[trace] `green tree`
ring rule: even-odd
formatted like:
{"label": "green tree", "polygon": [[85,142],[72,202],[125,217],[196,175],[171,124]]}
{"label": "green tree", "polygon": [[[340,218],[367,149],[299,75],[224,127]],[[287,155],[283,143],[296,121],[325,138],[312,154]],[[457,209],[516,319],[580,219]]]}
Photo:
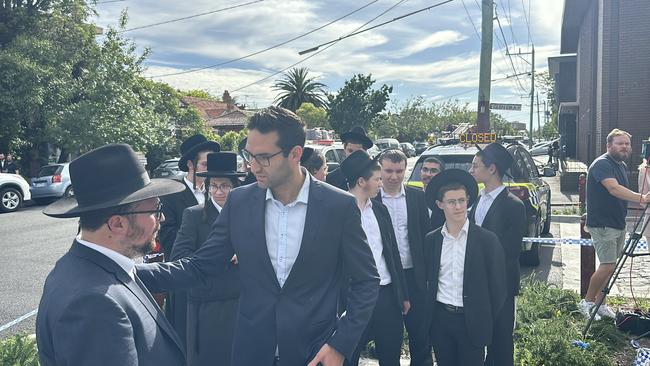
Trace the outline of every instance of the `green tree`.
{"label": "green tree", "polygon": [[378,89],[371,89],[375,82],[370,74],[368,75],[358,74],[345,82],[344,86],[340,89],[336,95],[328,95],[329,103],[329,116],[330,124],[335,131],[340,134],[347,131],[356,125],[361,126],[368,130],[376,126],[381,127],[382,122],[386,122],[384,118],[380,118],[381,113],[385,110],[386,105],[389,100],[392,87],[384,84]]}
{"label": "green tree", "polygon": [[247,136],[247,132],[248,131],[244,130],[239,132],[230,131],[221,136],[220,139],[221,151],[237,151],[238,144]]}
{"label": "green tree", "polygon": [[279,106],[283,107],[295,112],[303,103],[311,103],[317,107],[324,107],[327,105],[324,91],[325,85],[308,76],[308,72],[307,68],[293,68],[283,78],[274,84],[274,90],[280,91],[274,102]]}
{"label": "green tree", "polygon": [[186,96],[199,98],[208,100],[217,101],[221,101],[221,98],[216,97],[209,93],[208,91],[200,89],[194,89],[190,90],[183,90],[179,91],[182,96]]}
{"label": "green tree", "polygon": [[304,121],[308,128],[316,128],[331,129],[328,118],[326,109],[322,107],[317,107],[311,103],[303,103],[300,108],[296,110],[296,114]]}

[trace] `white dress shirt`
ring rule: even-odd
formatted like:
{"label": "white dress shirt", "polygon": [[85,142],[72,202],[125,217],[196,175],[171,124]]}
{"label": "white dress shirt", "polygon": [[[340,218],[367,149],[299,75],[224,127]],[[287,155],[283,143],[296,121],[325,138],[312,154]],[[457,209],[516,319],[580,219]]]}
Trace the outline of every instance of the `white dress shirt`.
{"label": "white dress shirt", "polygon": [[306,170],[302,168],[305,175],[305,179],[301,189],[295,201],[285,205],[281,202],[275,199],[271,190],[267,189],[266,196],[265,219],[265,233],[268,253],[278,281],[282,288],[289,275],[299,253],[305,224],[308,203],[310,182],[310,176]]}
{"label": "white dress shirt", "polygon": [[443,236],[443,241],[440,260],[440,267],[438,281],[438,290],[436,300],[442,303],[462,307],[463,305],[463,290],[465,255],[466,251],[468,227],[470,221],[466,219],[465,223],[462,228],[457,237],[452,236],[447,229],[447,224],[443,225],[441,232]]}
{"label": "white dress shirt", "polygon": [[404,186],[401,186],[401,190],[396,196],[392,196],[385,191],[382,186],[381,191],[382,202],[388,209],[392,222],[396,237],[402,265],[403,269],[408,269],[413,268],[413,262],[409,244],[408,229],[408,218],[406,196]]}
{"label": "white dress shirt", "polygon": [[77,242],[89,248],[99,252],[115,262],[134,280],[134,272],[135,264],[134,260],[123,255],[113,250],[100,245],[89,242],[81,239],[80,236],[75,237]]}
{"label": "white dress shirt", "polygon": [[392,279],[383,254],[383,244],[379,225],[376,217],[372,209],[372,201],[368,200],[361,211],[361,219],[362,227],[366,235],[380,278],[380,285],[387,285],[391,283]]}
{"label": "white dress shirt", "polygon": [[486,192],[484,187],[480,192],[480,198],[478,203],[476,206],[476,211],[474,216],[475,222],[478,226],[482,226],[484,219],[492,204],[498,195],[505,189],[505,185],[501,185],[490,192]]}
{"label": "white dress shirt", "polygon": [[203,204],[205,200],[204,194],[202,190],[198,186],[195,190],[193,187],[193,183],[186,178],[188,177],[183,177],[185,183],[193,193],[198,203],[199,204]]}

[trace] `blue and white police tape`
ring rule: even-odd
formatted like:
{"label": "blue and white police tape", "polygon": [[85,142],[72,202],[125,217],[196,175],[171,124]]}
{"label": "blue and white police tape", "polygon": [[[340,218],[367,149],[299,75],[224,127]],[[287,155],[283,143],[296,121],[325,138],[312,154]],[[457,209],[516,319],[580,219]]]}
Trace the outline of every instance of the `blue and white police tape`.
{"label": "blue and white police tape", "polygon": [[[534,242],[542,244],[554,244],[552,245],[561,244],[566,244],[588,246],[593,246],[593,239],[560,238],[542,238],[528,237],[524,237],[522,241],[525,242]],[[637,244],[635,250],[641,249],[648,250],[648,245],[647,241],[642,237]],[[630,237],[627,235],[626,240]]]}

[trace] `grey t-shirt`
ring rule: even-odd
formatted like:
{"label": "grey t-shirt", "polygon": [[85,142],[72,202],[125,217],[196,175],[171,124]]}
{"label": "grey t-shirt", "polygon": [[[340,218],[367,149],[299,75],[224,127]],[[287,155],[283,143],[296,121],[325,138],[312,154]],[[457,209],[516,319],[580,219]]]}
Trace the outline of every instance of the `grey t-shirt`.
{"label": "grey t-shirt", "polygon": [[606,188],[602,183],[603,179],[614,178],[622,186],[629,187],[629,183],[625,163],[616,161],[607,154],[603,154],[592,162],[588,170],[586,190],[587,197],[587,220],[586,225],[590,227],[608,227],[618,229],[625,229],[625,221],[627,210],[627,201],[617,198],[610,194]]}

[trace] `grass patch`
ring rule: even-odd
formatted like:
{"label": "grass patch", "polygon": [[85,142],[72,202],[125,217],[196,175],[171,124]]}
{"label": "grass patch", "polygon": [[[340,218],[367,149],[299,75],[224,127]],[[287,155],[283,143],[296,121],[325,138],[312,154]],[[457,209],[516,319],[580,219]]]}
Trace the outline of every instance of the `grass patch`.
{"label": "grass patch", "polygon": [[553,215],[580,215],[585,213],[581,211],[579,206],[568,206],[561,209],[553,209],[552,212]]}

